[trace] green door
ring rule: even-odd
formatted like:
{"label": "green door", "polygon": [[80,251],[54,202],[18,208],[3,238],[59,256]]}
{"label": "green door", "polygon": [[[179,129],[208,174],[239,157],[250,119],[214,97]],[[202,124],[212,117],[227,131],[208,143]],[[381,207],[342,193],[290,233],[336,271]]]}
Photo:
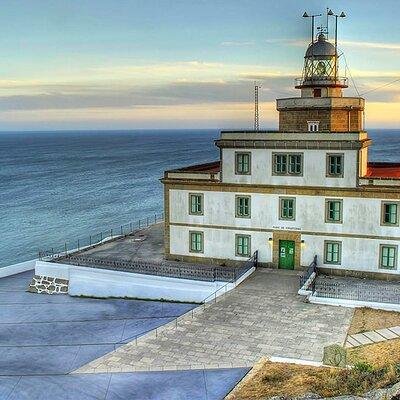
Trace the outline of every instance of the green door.
{"label": "green door", "polygon": [[286,269],[294,269],[294,260],[295,246],[295,242],[293,241],[281,240],[279,242],[279,268]]}

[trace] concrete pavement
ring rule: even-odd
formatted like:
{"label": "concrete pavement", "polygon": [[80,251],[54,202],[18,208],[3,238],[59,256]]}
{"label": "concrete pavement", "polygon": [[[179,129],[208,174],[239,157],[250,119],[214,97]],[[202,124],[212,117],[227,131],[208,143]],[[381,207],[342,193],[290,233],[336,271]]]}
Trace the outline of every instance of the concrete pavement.
{"label": "concrete pavement", "polygon": [[146,399],[150,400],[167,399],[222,399],[245,374],[248,369],[237,369],[206,371],[181,371],[157,373],[110,374],[68,374],[73,370],[109,352],[130,341],[135,337],[164,324],[193,308],[191,304],[156,302],[132,300],[72,298],[66,295],[50,295],[27,293],[25,291],[34,272],[28,272],[0,279],[0,399],[14,400],[33,399],[71,399],[75,400],[98,399],[108,400],[121,399]]}
{"label": "concrete pavement", "polygon": [[324,346],[335,343],[343,345],[353,310],[348,308],[324,306],[305,303],[303,297],[297,295],[299,278],[296,272],[290,271],[258,269],[254,274],[235,289],[202,311],[194,313],[194,318],[188,318],[179,322],[177,329],[164,330],[158,337],[150,333],[137,344],[133,342],[129,343],[81,368],[76,372],[107,372],[147,370],[181,370],[191,368],[209,368],[250,367],[262,356],[277,356],[317,361],[322,360]]}

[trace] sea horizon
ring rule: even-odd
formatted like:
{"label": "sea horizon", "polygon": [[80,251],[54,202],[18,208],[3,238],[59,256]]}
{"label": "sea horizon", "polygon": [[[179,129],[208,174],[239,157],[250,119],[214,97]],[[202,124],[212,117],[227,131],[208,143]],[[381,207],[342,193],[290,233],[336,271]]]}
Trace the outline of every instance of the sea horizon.
{"label": "sea horizon", "polygon": [[[2,209],[0,213],[0,228],[5,234],[0,244],[0,267],[36,258],[39,250],[45,250],[67,243],[74,243],[93,234],[161,212],[163,208],[162,185],[159,181],[165,170],[194,164],[214,161],[219,158],[219,153],[213,142],[219,135],[220,129],[148,129],[118,130],[67,130],[54,135],[54,131],[21,131],[0,133],[0,184]],[[400,162],[397,150],[400,145],[400,129],[369,129],[373,143],[370,149],[370,161]]]}

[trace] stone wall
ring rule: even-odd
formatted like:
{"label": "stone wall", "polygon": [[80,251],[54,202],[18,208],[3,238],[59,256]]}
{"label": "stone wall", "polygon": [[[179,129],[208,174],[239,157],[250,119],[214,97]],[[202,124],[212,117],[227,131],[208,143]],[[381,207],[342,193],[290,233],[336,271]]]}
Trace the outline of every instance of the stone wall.
{"label": "stone wall", "polygon": [[[336,109],[324,109],[298,108],[300,109],[284,110],[279,110],[279,130],[290,132],[294,131],[301,132],[307,132],[308,128],[307,121],[320,121],[319,131],[336,132],[357,131],[361,130],[362,124],[362,111],[358,110]],[[350,114],[350,128],[349,125],[349,112]]]}
{"label": "stone wall", "polygon": [[68,294],[68,285],[69,281],[64,279],[44,276],[34,275],[30,284],[28,288],[28,292],[43,294]]}

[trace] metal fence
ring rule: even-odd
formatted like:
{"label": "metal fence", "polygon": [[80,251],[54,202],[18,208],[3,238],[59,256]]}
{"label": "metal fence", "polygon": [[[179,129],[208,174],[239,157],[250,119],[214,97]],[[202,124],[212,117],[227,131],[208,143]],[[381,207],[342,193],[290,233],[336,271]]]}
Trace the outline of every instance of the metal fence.
{"label": "metal fence", "polygon": [[300,287],[301,289],[304,285],[309,279],[313,273],[316,273],[317,275],[317,255],[315,255],[312,262],[310,264],[304,274],[300,276]]}
{"label": "metal fence", "polygon": [[67,255],[57,260],[62,263],[88,267],[151,275],[176,278],[206,281],[214,281],[233,282],[237,280],[253,266],[257,266],[258,258],[258,252],[255,252],[253,256],[242,266],[238,267],[226,267],[202,264],[193,264],[182,262],[177,262],[162,260],[163,261],[135,260],[118,260],[80,255]]}
{"label": "metal fence", "polygon": [[66,241],[62,244],[46,250],[39,250],[38,255],[39,259],[52,259],[61,257],[80,250],[94,246],[109,240],[126,236],[148,227],[158,222],[164,221],[164,213],[157,213],[134,222],[127,223],[122,225],[117,225],[85,237]]}
{"label": "metal fence", "polygon": [[313,295],[319,297],[339,299],[361,301],[383,303],[400,304],[400,285],[388,284],[384,282],[375,284],[359,282],[355,283],[351,281],[347,282],[341,281],[329,281],[322,278],[316,281],[314,290],[313,291]]}

